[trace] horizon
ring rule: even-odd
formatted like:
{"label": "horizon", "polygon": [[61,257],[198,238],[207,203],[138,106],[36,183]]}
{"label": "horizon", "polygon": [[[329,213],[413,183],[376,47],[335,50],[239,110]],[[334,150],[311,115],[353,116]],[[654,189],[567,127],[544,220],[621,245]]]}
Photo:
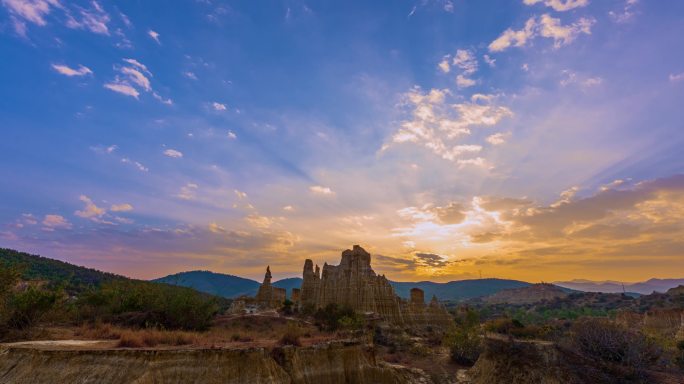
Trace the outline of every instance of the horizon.
{"label": "horizon", "polygon": [[397,281],[459,281],[478,277],[551,282],[578,280],[633,282],[671,278],[684,269],[684,109],[684,50],[683,2],[523,0],[512,1],[420,0],[310,4],[303,1],[270,2],[267,6],[215,0],[181,2],[170,8],[159,2],[55,1],[0,0],[0,48],[7,58],[0,66],[0,174],[7,184],[0,191],[0,246],[144,280],[192,270],[205,270],[261,280],[267,264],[277,276],[300,277],[304,259],[338,265],[342,250],[361,243],[372,256],[374,270]]}

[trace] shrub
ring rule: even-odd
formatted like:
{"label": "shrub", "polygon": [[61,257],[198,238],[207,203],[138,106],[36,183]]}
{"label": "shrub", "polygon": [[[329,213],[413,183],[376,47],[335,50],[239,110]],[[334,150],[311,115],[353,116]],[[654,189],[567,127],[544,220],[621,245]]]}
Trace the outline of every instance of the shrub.
{"label": "shrub", "polygon": [[479,318],[476,312],[469,310],[464,315],[457,318],[457,325],[448,332],[444,339],[443,344],[449,348],[452,361],[464,365],[473,365],[478,359],[482,349],[482,343],[480,335]]}
{"label": "shrub", "polygon": [[341,307],[334,303],[327,305],[324,309],[319,309],[315,312],[314,316],[316,323],[319,329],[331,332],[341,328],[352,329],[360,329],[364,323],[363,318],[352,309],[348,307]]}
{"label": "shrub", "polygon": [[280,339],[279,342],[280,345],[286,345],[301,346],[301,340],[300,342],[301,332],[297,325],[293,323],[289,323],[285,332]]}
{"label": "shrub", "polygon": [[645,370],[658,362],[663,352],[661,348],[651,339],[639,332],[631,330],[619,324],[605,319],[589,318],[579,320],[572,325],[570,336],[570,345],[579,352],[590,359],[610,364],[616,364],[628,368],[634,376],[642,376]]}

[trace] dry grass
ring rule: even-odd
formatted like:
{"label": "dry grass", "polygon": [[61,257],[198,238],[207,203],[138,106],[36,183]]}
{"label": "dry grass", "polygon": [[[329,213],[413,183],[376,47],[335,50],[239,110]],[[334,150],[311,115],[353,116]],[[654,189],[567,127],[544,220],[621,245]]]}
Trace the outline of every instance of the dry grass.
{"label": "dry grass", "polygon": [[176,346],[191,345],[197,342],[197,335],[191,332],[173,331],[164,331],[145,329],[147,330],[133,330],[125,331],[120,334],[118,346],[128,348],[134,348],[153,347],[161,345],[168,346]]}

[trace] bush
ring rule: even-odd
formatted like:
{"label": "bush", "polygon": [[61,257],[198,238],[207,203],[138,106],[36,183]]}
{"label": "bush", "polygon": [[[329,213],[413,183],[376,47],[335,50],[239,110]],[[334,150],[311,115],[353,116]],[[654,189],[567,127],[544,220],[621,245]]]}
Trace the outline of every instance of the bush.
{"label": "bush", "polygon": [[457,318],[457,325],[447,333],[444,339],[443,344],[450,349],[450,356],[453,361],[459,364],[471,366],[477,361],[482,349],[482,341],[480,336],[479,317],[476,312],[469,310],[463,316]]}
{"label": "bush", "polygon": [[341,328],[354,330],[362,328],[364,323],[363,318],[352,309],[348,307],[341,307],[334,303],[327,305],[324,309],[319,309],[315,312],[314,316],[316,323],[319,329],[331,332],[335,331]]}
{"label": "bush", "polygon": [[639,332],[631,330],[617,323],[604,319],[595,319],[580,319],[572,325],[570,336],[570,345],[583,355],[591,359],[605,363],[620,365],[629,369],[634,376],[641,377],[648,368],[654,366],[659,360],[663,352],[661,348],[651,339]]}
{"label": "bush", "polygon": [[301,346],[301,340],[300,342],[301,332],[297,325],[293,323],[289,323],[285,332],[279,341],[279,345],[284,345]]}
{"label": "bush", "polygon": [[82,320],[101,320],[134,327],[197,330],[204,330],[210,326],[214,316],[219,310],[215,299],[187,288],[171,286],[163,284],[135,281],[113,281],[84,295],[77,304]]}

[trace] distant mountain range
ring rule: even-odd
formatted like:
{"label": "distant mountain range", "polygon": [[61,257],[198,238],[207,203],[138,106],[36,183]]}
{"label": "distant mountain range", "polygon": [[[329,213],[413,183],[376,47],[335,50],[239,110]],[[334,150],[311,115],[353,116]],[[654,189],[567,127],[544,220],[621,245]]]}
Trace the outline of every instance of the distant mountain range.
{"label": "distant mountain range", "polygon": [[624,284],[624,291],[647,295],[656,292],[664,293],[669,289],[680,285],[684,285],[684,279],[658,279],[654,278],[644,282],[630,283],[623,283],[618,281],[600,281],[582,280],[578,279],[570,281],[553,282],[554,284],[560,286],[576,290],[591,292],[618,293],[622,293]]}
{"label": "distant mountain range", "polygon": [[[440,300],[452,300],[456,301],[485,296],[507,289],[525,287],[531,284],[522,281],[499,279],[479,279],[471,280],[454,281],[446,283],[438,283],[426,281],[418,282],[390,282],[399,296],[408,299],[410,289],[416,287],[424,291],[426,300],[431,299],[432,295],[436,295]],[[216,273],[205,271],[190,271],[172,275],[153,280],[159,282],[190,287],[203,292],[230,298],[246,295],[254,296],[259,288],[260,282],[232,275]],[[288,278],[273,282],[274,286],[287,289],[288,297],[292,288],[300,288],[302,278]]]}

